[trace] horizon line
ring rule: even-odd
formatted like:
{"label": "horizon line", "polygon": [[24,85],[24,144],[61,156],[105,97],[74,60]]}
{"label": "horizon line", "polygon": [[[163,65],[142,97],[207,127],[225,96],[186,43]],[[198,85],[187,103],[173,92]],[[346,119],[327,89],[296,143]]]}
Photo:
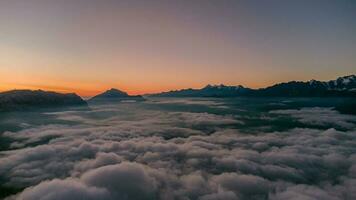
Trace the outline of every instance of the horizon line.
{"label": "horizon line", "polygon": [[[354,76],[356,76],[356,74],[348,74],[350,75],[339,76],[334,79],[328,80],[320,80],[314,79],[304,80],[292,80],[284,82],[276,82],[270,85],[269,85],[262,87],[255,88],[241,85],[242,84],[232,85],[222,83],[218,84],[206,84],[202,86],[198,87],[186,87],[184,88],[167,90],[154,92],[149,92],[133,94],[127,93],[130,95],[140,95],[142,96],[155,94],[167,92],[183,90],[188,89],[201,89],[209,85],[214,86],[222,86],[220,85],[234,87],[241,86],[245,88],[253,89],[257,89],[256,90],[265,88],[273,86],[278,84],[291,82],[295,81],[296,82],[301,82],[318,81],[323,82],[336,80],[339,78]],[[90,98],[102,93],[106,91],[114,88],[115,89],[122,90],[120,91],[126,92],[126,91],[113,87],[109,87],[106,89],[99,91],[95,91],[96,95],[81,95],[77,93],[79,92],[74,91],[70,91],[69,88],[60,90],[59,87],[54,87],[58,89],[58,90],[52,88],[55,88],[50,86],[48,87],[44,86],[40,87],[33,87],[29,87],[19,88],[15,88],[7,90],[0,90],[0,93],[9,91],[18,90],[31,90],[35,91],[36,90],[40,90],[50,92],[55,92],[64,94],[68,94],[73,93],[83,98]],[[74,88],[71,89],[75,90]]]}

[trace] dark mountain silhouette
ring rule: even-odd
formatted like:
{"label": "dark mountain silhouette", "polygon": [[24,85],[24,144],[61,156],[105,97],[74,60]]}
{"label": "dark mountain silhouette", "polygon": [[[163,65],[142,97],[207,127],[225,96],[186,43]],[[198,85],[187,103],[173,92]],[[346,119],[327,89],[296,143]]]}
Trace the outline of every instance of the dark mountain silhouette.
{"label": "dark mountain silhouette", "polygon": [[51,107],[72,106],[85,106],[88,104],[82,98],[74,93],[65,94],[47,91],[37,90],[13,90],[0,93],[0,111],[5,111],[20,110],[28,108],[37,107]]}
{"label": "dark mountain silhouette", "polygon": [[355,75],[352,75],[348,76],[340,77],[335,80],[333,80],[326,82],[326,85],[328,89],[346,90],[356,91],[356,77]]}
{"label": "dark mountain silhouette", "polygon": [[239,96],[243,94],[246,94],[252,91],[248,88],[244,88],[243,86],[235,86],[215,85],[208,85],[203,88],[199,89],[186,89],[167,92],[156,94],[151,95],[151,96],[170,97],[230,97]]}
{"label": "dark mountain silhouette", "polygon": [[91,102],[98,102],[117,101],[125,101],[129,100],[136,101],[143,101],[144,99],[142,96],[138,95],[128,95],[127,93],[117,89],[112,88],[112,89],[106,91],[100,94],[93,97],[88,101]]}
{"label": "dark mountain silhouette", "polygon": [[293,81],[285,83],[281,83],[268,87],[259,89],[255,89],[245,88],[242,86],[231,86],[219,85],[213,86],[209,85],[203,88],[199,89],[185,89],[159,93],[150,95],[150,96],[165,97],[236,97],[241,96],[264,97],[356,97],[356,75],[351,75],[338,78],[335,80],[328,81],[326,82],[313,80],[305,82],[299,81]]}
{"label": "dark mountain silhouette", "polygon": [[[149,95],[149,96],[166,97],[252,97],[356,97],[356,75],[351,75],[338,78],[336,80],[326,81],[319,81],[313,80],[305,82],[299,81],[292,81],[285,83],[280,83],[269,87],[258,89],[252,89],[241,86],[209,85],[200,89],[188,89],[178,90]],[[0,111],[4,111],[21,110],[26,108],[39,107],[53,107],[70,106],[87,105],[86,101],[74,93],[64,94],[54,92],[38,90],[14,90],[0,93]],[[109,102],[136,101],[144,101],[145,99],[139,95],[129,95],[125,92],[115,89],[110,89],[101,94],[95,96],[88,101],[93,102]],[[346,109],[342,107],[341,109]]]}

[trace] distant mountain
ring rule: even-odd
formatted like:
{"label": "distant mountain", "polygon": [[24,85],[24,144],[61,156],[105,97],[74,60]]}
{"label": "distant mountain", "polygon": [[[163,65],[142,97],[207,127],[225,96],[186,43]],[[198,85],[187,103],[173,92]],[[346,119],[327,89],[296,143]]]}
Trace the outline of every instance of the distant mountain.
{"label": "distant mountain", "polygon": [[356,97],[356,78],[355,74],[350,76],[340,77],[335,80],[327,81],[326,82],[313,80],[305,82],[297,81],[292,81],[290,82],[277,84],[266,88],[255,90],[250,94],[253,96],[277,96],[300,97],[309,97],[338,96],[352,96]]}
{"label": "distant mountain", "polygon": [[91,102],[99,102],[116,101],[141,101],[145,100],[142,96],[138,95],[128,95],[127,93],[117,89],[112,88],[112,89],[106,91],[100,94],[93,97],[88,101]]}
{"label": "distant mountain", "polygon": [[329,81],[325,83],[328,89],[344,90],[355,91],[356,91],[356,75],[352,75],[348,76],[340,77],[335,80]]}
{"label": "distant mountain", "polygon": [[249,93],[252,89],[245,88],[242,86],[235,86],[215,85],[208,85],[203,88],[199,89],[185,89],[166,92],[158,93],[160,94],[154,94],[150,96],[169,97],[230,97],[241,96],[241,95]]}
{"label": "distant mountain", "polygon": [[0,93],[0,111],[7,111],[20,110],[28,108],[37,107],[51,107],[72,106],[86,106],[87,104],[81,97],[73,93],[64,94],[53,92],[38,90],[13,90],[9,91]]}
{"label": "distant mountain", "polygon": [[154,94],[149,96],[164,97],[236,97],[241,96],[264,97],[335,97],[356,97],[356,75],[351,75],[338,78],[335,80],[328,81],[326,82],[313,80],[305,82],[299,81],[293,81],[285,83],[280,83],[269,87],[258,89],[254,89],[246,88],[242,86],[236,86],[214,85],[216,86],[207,85],[206,87],[199,89],[187,89],[165,92]]}

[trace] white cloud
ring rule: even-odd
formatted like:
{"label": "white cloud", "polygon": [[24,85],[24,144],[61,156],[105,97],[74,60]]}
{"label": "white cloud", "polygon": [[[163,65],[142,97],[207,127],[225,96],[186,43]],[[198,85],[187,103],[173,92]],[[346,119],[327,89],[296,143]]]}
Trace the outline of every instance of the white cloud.
{"label": "white cloud", "polygon": [[[71,116],[82,116],[84,120],[91,119],[96,123],[78,123],[74,125],[48,125],[31,128],[16,132],[7,132],[3,135],[14,140],[14,144],[18,149],[1,152],[0,163],[0,179],[3,185],[9,187],[26,187],[24,191],[11,198],[26,199],[191,199],[211,200],[216,199],[299,199],[353,199],[355,192],[355,173],[356,159],[354,155],[356,143],[356,134],[354,130],[344,131],[295,128],[287,131],[262,132],[251,134],[230,128],[225,125],[240,123],[234,116],[205,113],[169,112],[144,110],[142,115],[131,112],[130,117],[106,115],[97,122],[96,118],[99,111],[65,112],[69,119],[80,119]],[[324,111],[332,118],[339,118],[338,113]],[[116,112],[117,108],[104,108],[104,112]],[[208,130],[201,130],[195,126],[212,127]]]}
{"label": "white cloud", "polygon": [[275,114],[282,114],[289,115],[293,117],[298,119],[301,122],[306,124],[315,125],[319,125],[323,126],[328,125],[335,126],[348,129],[352,129],[356,127],[356,119],[354,116],[350,115],[341,114],[337,111],[330,108],[313,107],[311,108],[302,108],[298,110],[291,109],[283,110],[278,110],[270,111],[270,113]]}

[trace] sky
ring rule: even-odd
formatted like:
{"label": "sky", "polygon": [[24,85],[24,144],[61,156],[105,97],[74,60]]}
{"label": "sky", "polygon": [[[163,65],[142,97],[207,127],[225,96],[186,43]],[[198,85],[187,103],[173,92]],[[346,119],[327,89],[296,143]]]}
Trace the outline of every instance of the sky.
{"label": "sky", "polygon": [[259,1],[255,0],[176,0],[144,0],[13,0],[0,0],[0,91],[15,89],[41,89],[62,92],[75,92],[82,96],[91,96],[110,88],[118,88],[132,94],[140,94],[186,88],[198,88],[208,84],[242,85],[253,88],[265,87],[274,83],[291,80],[327,80],[356,73],[356,2],[351,0],[300,0],[296,1],[286,0]]}

